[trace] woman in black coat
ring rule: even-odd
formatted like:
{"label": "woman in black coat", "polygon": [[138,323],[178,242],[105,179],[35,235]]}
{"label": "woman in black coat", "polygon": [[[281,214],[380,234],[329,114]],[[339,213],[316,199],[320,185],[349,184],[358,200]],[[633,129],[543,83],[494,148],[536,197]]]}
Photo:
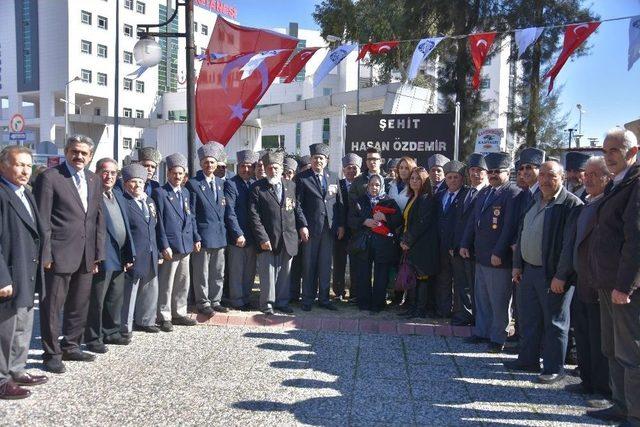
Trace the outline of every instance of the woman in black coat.
{"label": "woman in black coat", "polygon": [[403,213],[404,225],[400,243],[401,248],[404,252],[409,262],[416,270],[417,281],[416,288],[408,293],[409,306],[407,312],[401,314],[410,317],[426,317],[427,289],[428,279],[439,272],[437,201],[433,195],[428,173],[424,168],[420,167],[412,171],[409,182],[409,191],[410,199]]}
{"label": "woman in black coat", "polygon": [[[365,250],[358,253],[352,252],[352,256],[358,257],[356,282],[359,310],[369,310],[373,313],[377,313],[384,308],[390,267],[397,262],[398,254],[396,239],[396,231],[402,224],[401,210],[394,200],[380,195],[380,190],[384,184],[383,179],[380,175],[372,175],[369,179],[367,186],[367,193],[358,199],[349,211],[348,222],[351,229],[356,230],[356,234],[352,237],[352,242],[362,241],[363,236],[368,236]],[[373,265],[373,288],[371,281]],[[373,212],[377,210],[381,210],[387,213]]]}

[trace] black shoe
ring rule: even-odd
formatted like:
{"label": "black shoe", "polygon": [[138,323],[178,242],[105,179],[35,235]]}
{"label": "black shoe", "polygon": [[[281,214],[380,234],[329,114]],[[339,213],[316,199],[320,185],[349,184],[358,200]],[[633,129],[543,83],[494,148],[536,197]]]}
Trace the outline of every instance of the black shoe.
{"label": "black shoe", "polygon": [[528,365],[524,364],[517,360],[509,360],[502,363],[508,369],[513,371],[517,371],[535,373],[540,373],[540,365],[532,364]]}
{"label": "black shoe", "polygon": [[239,310],[246,312],[255,310],[251,303],[247,303],[239,308]]}
{"label": "black shoe", "polygon": [[160,330],[164,332],[169,332],[173,331],[173,325],[171,321],[162,321],[160,325]]}
{"label": "black shoe", "polygon": [[456,318],[452,318],[451,322],[449,323],[453,326],[472,326],[473,322],[470,320],[460,319]]}
{"label": "black shoe", "polygon": [[544,374],[540,374],[537,379],[539,383],[544,384],[554,384],[561,381],[565,378],[566,378],[566,374],[564,372],[562,373]]}
{"label": "black shoe", "polygon": [[45,360],[43,363],[43,369],[46,371],[57,374],[61,374],[65,372],[66,372],[66,368],[63,362],[59,360],[55,359],[48,359],[50,360]]}
{"label": "black shoe", "polygon": [[338,311],[338,309],[335,305],[330,302],[326,303],[318,303],[319,307],[332,311]]}
{"label": "black shoe", "polygon": [[301,306],[302,311],[309,312],[313,309],[312,308],[310,304],[302,304],[302,308]]}
{"label": "black shoe", "polygon": [[569,384],[564,387],[564,390],[569,392],[571,393],[584,395],[589,394],[593,394],[593,390],[589,387],[585,387],[584,383],[578,383],[576,384]]}
{"label": "black shoe", "polygon": [[131,340],[130,338],[122,336],[117,336],[113,337],[108,337],[103,340],[105,344],[110,345],[126,345],[130,344]]}
{"label": "black shoe", "polygon": [[358,302],[356,297],[351,297],[350,299],[349,297],[348,303],[351,304],[357,304]]}
{"label": "black shoe", "polygon": [[63,352],[62,356],[62,360],[69,361],[73,361],[90,362],[95,361],[96,357],[97,356],[78,350],[77,351],[67,352]]}
{"label": "black shoe", "polygon": [[479,344],[488,342],[488,339],[474,335],[464,339],[464,342],[470,344]]}
{"label": "black shoe", "polygon": [[587,411],[586,415],[590,417],[604,421],[624,422],[626,419],[626,413],[621,410],[618,406],[614,405],[604,409],[591,411]]}
{"label": "black shoe", "polygon": [[87,350],[93,353],[97,353],[102,354],[106,353],[108,350],[105,344],[99,343],[95,343],[97,344],[87,344]]}
{"label": "black shoe", "polygon": [[188,317],[184,316],[180,316],[182,317],[174,317],[171,322],[173,325],[188,326],[193,326],[197,325],[197,321]]}
{"label": "black shoe", "polygon": [[13,381],[20,386],[34,386],[46,383],[49,379],[43,375],[32,375],[28,373],[24,373],[13,377]]}
{"label": "black shoe", "polygon": [[275,311],[276,311],[287,314],[293,314],[294,312],[294,311],[291,307],[287,306],[283,306],[279,307],[275,307]]}
{"label": "black shoe", "polygon": [[208,306],[205,307],[196,309],[198,313],[206,316],[210,316],[214,314],[214,310],[212,307]]}
{"label": "black shoe", "polygon": [[266,309],[261,310],[262,313],[266,315],[273,315],[275,314],[273,309],[270,307],[264,308]]}
{"label": "black shoe", "polygon": [[504,350],[504,344],[494,343],[495,342],[490,342],[487,349],[487,352],[495,354],[502,353]]}
{"label": "black shoe", "polygon": [[138,325],[137,330],[148,333],[159,333],[161,329],[158,327],[154,325],[149,325],[147,326],[139,326]]}
{"label": "black shoe", "polygon": [[229,311],[229,309],[228,308],[221,305],[214,305],[213,308],[214,311],[217,312],[224,313],[228,313]]}

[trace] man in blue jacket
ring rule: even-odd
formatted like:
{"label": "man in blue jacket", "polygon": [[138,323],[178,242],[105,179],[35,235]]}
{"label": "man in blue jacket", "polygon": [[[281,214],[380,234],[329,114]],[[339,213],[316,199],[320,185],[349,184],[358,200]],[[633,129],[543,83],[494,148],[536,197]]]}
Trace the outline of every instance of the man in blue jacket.
{"label": "man in blue jacket", "polygon": [[219,142],[209,142],[198,149],[198,153],[201,169],[196,175],[188,181],[186,186],[191,195],[197,227],[201,240],[201,250],[194,253],[191,258],[195,299],[198,312],[208,316],[215,312],[228,312],[227,308],[221,305],[224,278],[225,262],[226,232],[224,218],[224,214],[226,202],[223,187],[223,180],[214,175],[217,167],[217,162],[224,154],[224,148]]}

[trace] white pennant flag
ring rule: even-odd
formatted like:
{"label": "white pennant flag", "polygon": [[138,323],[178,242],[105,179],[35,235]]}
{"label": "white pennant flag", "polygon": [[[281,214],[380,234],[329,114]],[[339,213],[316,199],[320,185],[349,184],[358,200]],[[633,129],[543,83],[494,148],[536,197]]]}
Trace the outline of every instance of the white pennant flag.
{"label": "white pennant flag", "polygon": [[640,57],[640,16],[637,16],[630,19],[629,32],[628,62],[628,70],[630,70],[634,64]]}
{"label": "white pennant flag", "polygon": [[275,50],[263,51],[256,54],[252,56],[246,64],[240,69],[243,73],[240,79],[241,81],[249,77],[263,62],[267,58],[275,56],[288,49],[277,49]]}
{"label": "white pennant flag", "polygon": [[537,40],[544,31],[544,27],[532,27],[524,29],[517,29],[515,32],[515,39],[518,51],[518,59],[521,57],[528,47],[537,41]]}
{"label": "white pennant flag", "polygon": [[408,80],[413,80],[417,75],[420,65],[423,61],[427,59],[430,54],[435,48],[445,37],[437,37],[435,38],[427,38],[420,40],[413,54],[411,62],[408,70],[407,75]]}
{"label": "white pennant flag", "polygon": [[344,44],[331,51],[324,59],[323,61],[317,69],[314,75],[314,80],[313,84],[314,88],[319,84],[330,71],[334,68],[347,56],[357,48],[358,44]]}

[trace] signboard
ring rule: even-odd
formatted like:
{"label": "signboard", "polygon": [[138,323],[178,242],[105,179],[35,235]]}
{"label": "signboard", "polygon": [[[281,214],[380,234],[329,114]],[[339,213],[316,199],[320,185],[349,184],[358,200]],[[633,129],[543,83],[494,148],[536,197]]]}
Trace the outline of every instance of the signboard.
{"label": "signboard", "polygon": [[236,7],[230,5],[223,2],[219,0],[195,0],[193,5],[195,5],[208,10],[212,12],[225,15],[235,20],[238,15],[238,11]]}
{"label": "signboard", "polygon": [[346,126],[345,153],[353,152],[366,159],[366,149],[371,146],[380,150],[383,159],[399,158],[405,156],[415,158],[418,164],[426,167],[427,159],[434,154],[441,154],[451,159],[454,157],[454,147],[455,127],[453,114],[384,114],[380,115],[347,115]]}
{"label": "signboard", "polygon": [[22,143],[27,142],[31,143],[35,142],[35,136],[34,131],[26,130],[21,132],[2,132],[2,142],[13,144],[17,142],[21,142]]}
{"label": "signboard", "polygon": [[502,140],[504,136],[504,132],[502,128],[485,128],[479,130],[477,136],[476,143],[475,152],[483,154],[493,152],[499,152],[504,151]]}
{"label": "signboard", "polygon": [[11,118],[9,122],[9,130],[12,132],[18,133],[23,132],[25,124],[24,117],[20,114],[14,114]]}

